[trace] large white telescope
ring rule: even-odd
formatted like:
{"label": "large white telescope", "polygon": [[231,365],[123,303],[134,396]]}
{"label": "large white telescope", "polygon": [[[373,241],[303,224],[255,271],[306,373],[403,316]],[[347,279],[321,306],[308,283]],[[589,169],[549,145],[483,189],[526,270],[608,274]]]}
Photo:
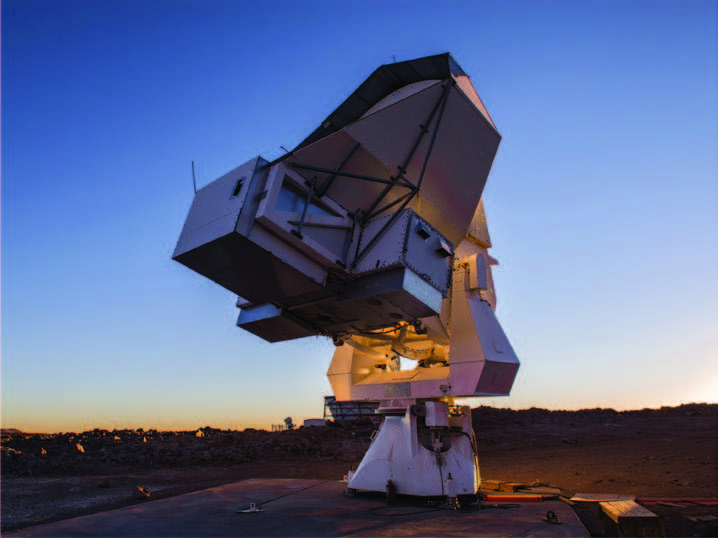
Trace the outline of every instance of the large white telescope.
{"label": "large white telescope", "polygon": [[289,153],[271,163],[258,156],[197,191],[172,258],[238,295],[238,326],[272,343],[321,334],[332,338],[337,347],[327,374],[337,400],[378,400],[385,419],[357,471],[348,473],[350,489],[384,491],[389,481],[399,494],[431,495],[475,494],[480,483],[470,407],[455,405],[455,398],[508,395],[519,367],[518,360],[494,313],[497,301],[490,267],[498,263],[487,253],[491,245],[481,195],[501,138],[468,76],[448,53],[379,67],[314,132]]}

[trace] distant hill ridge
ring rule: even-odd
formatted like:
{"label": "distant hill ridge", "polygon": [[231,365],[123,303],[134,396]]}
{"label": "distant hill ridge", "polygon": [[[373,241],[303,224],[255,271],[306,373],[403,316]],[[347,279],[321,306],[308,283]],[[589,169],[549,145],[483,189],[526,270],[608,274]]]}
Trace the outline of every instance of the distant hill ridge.
{"label": "distant hill ridge", "polygon": [[[472,407],[472,419],[475,426],[489,422],[498,422],[531,423],[539,421],[546,422],[580,422],[594,420],[603,420],[627,418],[646,418],[666,416],[718,416],[718,403],[688,403],[677,406],[665,406],[658,408],[648,408],[618,411],[612,408],[591,408],[575,410],[551,410],[543,408],[533,407],[526,409],[516,409],[487,406]],[[151,428],[126,428],[110,430],[97,428],[84,432],[108,432],[145,433],[152,434],[162,430]],[[179,433],[192,433],[201,430],[205,432],[242,431],[224,428],[216,428],[209,426],[202,426],[197,428],[184,430],[177,429],[172,431]],[[4,435],[21,434],[25,432],[15,428],[2,428],[0,432]],[[27,434],[38,434],[51,435],[46,432],[31,432]],[[251,431],[258,431],[254,428],[246,428]],[[66,433],[77,435],[74,431]]]}

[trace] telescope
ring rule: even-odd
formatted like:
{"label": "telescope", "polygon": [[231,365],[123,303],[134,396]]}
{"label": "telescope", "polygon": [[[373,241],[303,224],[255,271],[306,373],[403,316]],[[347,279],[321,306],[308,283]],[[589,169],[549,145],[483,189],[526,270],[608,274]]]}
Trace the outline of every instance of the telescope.
{"label": "telescope", "polygon": [[520,363],[495,314],[496,296],[491,268],[499,263],[488,253],[491,246],[482,195],[501,137],[471,81],[449,53],[380,66],[306,138],[288,153],[271,162],[257,156],[197,191],[172,258],[237,295],[237,326],[267,341],[278,342],[319,335],[331,338],[336,347],[327,375],[337,401],[375,401],[384,420],[357,470],[348,472],[348,487],[353,490],[385,491],[389,483],[399,494],[426,496],[476,494],[481,479],[470,407],[456,399],[509,395]]}

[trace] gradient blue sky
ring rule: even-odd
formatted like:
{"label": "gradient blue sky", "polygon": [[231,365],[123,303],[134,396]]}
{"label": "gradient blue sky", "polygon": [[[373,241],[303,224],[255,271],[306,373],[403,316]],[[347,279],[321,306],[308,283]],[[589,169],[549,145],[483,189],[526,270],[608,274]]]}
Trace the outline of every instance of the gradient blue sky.
{"label": "gradient blue sky", "polygon": [[3,0],[2,4],[1,425],[31,431],[75,431],[97,427],[268,427],[290,414],[295,420],[322,415],[322,395],[331,393],[325,374],[334,346],[319,337],[272,345],[235,327],[234,295],[169,259],[192,199],[191,160],[195,160],[200,187],[257,154],[272,160],[307,135],[379,65],[449,51],[470,75],[504,138],[484,193],[497,267],[498,315],[523,364],[510,397],[471,404],[559,408],[603,407],[638,408],[718,399],[718,4],[714,1],[503,1],[395,2]]}

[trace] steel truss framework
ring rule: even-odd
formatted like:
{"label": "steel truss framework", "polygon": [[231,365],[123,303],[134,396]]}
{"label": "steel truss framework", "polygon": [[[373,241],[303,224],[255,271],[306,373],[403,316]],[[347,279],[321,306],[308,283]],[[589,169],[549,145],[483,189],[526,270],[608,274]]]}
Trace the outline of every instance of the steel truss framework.
{"label": "steel truss framework", "polygon": [[[368,222],[399,204],[398,208],[393,212],[376,235],[360,251],[361,237],[357,244],[357,251],[351,266],[356,266],[373,246],[378,242],[420,190],[427,167],[442,120],[451,89],[456,83],[452,77],[442,83],[443,92],[434,105],[427,119],[419,125],[420,131],[403,163],[397,166],[398,173],[388,179],[342,171],[343,167],[360,146],[359,142],[355,143],[334,169],[330,169],[306,163],[296,162],[284,162],[304,178],[308,190],[301,216],[293,233],[301,237],[308,209],[315,196],[320,198],[325,195],[329,188],[336,179],[342,177],[383,184],[384,188],[366,211],[358,210],[352,215],[353,223],[345,244],[343,261],[346,265],[349,248],[358,225],[361,233]],[[438,111],[438,117],[431,133],[431,137],[418,180],[414,183],[404,176],[423,138],[429,133],[429,127]],[[390,192],[397,188],[409,189],[408,191],[389,203],[377,208]],[[328,174],[321,185],[317,185],[317,174],[308,179],[306,172],[311,172]],[[293,156],[292,151],[272,163],[281,162]]]}
{"label": "steel truss framework", "polygon": [[334,420],[349,421],[361,418],[369,418],[378,425],[384,417],[374,412],[379,407],[379,402],[373,401],[336,401],[335,396],[324,396],[324,420],[331,418]]}

